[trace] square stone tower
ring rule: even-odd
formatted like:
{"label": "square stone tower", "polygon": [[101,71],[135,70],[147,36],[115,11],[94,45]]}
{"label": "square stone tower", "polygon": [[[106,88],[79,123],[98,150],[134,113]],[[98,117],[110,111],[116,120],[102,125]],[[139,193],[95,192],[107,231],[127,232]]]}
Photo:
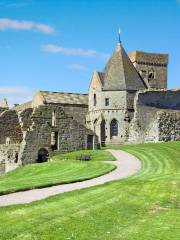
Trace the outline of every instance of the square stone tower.
{"label": "square stone tower", "polygon": [[148,53],[140,51],[135,51],[131,53],[130,52],[129,57],[135,67],[141,76],[144,80],[149,89],[166,89],[167,87],[167,72],[168,58],[168,54],[150,53]]}

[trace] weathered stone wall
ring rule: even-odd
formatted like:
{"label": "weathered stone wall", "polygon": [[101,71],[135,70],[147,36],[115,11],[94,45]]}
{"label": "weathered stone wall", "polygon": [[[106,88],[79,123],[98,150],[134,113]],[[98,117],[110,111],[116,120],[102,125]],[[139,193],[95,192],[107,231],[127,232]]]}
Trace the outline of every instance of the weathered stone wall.
{"label": "weathered stone wall", "polygon": [[23,132],[24,131],[25,131],[29,129],[32,124],[32,120],[31,118],[33,111],[33,109],[32,108],[28,108],[18,113],[20,124]]}
{"label": "weathered stone wall", "polygon": [[166,91],[155,91],[141,92],[136,95],[135,102],[135,112],[133,120],[131,121],[130,128],[129,142],[133,143],[154,142],[168,140],[178,140],[180,137],[179,123],[180,115],[180,90],[172,91],[171,89]]}
{"label": "weathered stone wall", "polygon": [[67,116],[73,117],[73,119],[81,124],[85,125],[85,122],[86,116],[88,112],[88,105],[78,105],[74,104],[74,105],[67,104],[65,105],[66,104],[62,105],[64,111]]}
{"label": "weathered stone wall", "polygon": [[22,140],[22,134],[21,127],[19,122],[19,118],[17,112],[13,110],[5,110],[0,116],[0,144],[5,144],[8,137],[9,139],[11,144],[16,143],[20,143]]}
{"label": "weathered stone wall", "polygon": [[[38,151],[42,148],[46,149],[49,153],[51,155],[53,149],[52,140],[52,133],[57,133],[57,139],[58,149],[56,150],[63,151],[70,151],[75,150],[82,149],[86,148],[87,136],[89,134],[93,135],[94,133],[88,129],[78,122],[73,119],[73,116],[67,116],[64,111],[62,106],[54,104],[48,104],[46,105],[40,106],[36,108],[35,107],[31,116],[32,125],[24,133],[23,139],[20,152],[20,157],[23,164],[32,163],[37,161],[38,155]],[[56,123],[54,127],[53,123],[52,118],[54,111],[56,118]]]}
{"label": "weathered stone wall", "polygon": [[12,144],[8,145],[4,144],[1,144],[0,147],[0,175],[4,173],[5,172],[9,171],[13,169],[19,165],[18,159],[18,155],[20,147],[20,144]]}
{"label": "weathered stone wall", "polygon": [[140,105],[151,107],[153,107],[163,109],[167,109],[180,110],[180,89],[176,89],[178,90],[170,90],[154,91],[150,91],[140,92],[138,95],[137,104]]}
{"label": "weathered stone wall", "polygon": [[157,115],[158,126],[159,134],[159,141],[175,141],[180,140],[180,111],[159,111]]}
{"label": "weathered stone wall", "polygon": [[1,107],[0,108],[0,114],[9,109]]}

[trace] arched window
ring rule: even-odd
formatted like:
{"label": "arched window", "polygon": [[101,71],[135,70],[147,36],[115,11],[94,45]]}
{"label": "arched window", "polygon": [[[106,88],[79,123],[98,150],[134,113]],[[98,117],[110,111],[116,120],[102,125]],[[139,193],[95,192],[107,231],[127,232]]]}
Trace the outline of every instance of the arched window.
{"label": "arched window", "polygon": [[151,69],[148,73],[148,78],[149,80],[154,79],[155,79],[156,75],[155,77],[155,72],[152,70]]}
{"label": "arched window", "polygon": [[94,106],[96,106],[97,102],[97,98],[95,93],[93,99]]}
{"label": "arched window", "polygon": [[110,127],[110,132],[111,138],[115,136],[118,136],[118,121],[115,119],[114,118],[111,122]]}

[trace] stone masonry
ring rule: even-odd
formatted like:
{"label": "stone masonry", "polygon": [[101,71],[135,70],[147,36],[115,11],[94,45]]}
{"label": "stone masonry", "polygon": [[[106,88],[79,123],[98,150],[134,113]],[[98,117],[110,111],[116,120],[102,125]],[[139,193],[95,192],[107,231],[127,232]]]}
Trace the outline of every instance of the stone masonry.
{"label": "stone masonry", "polygon": [[118,42],[117,47],[107,63],[103,71],[99,72],[95,71],[92,76],[88,94],[41,91],[36,92],[32,101],[19,105],[9,109],[6,98],[0,108],[0,173],[11,170],[20,165],[45,161],[55,151],[71,151],[81,149],[93,149],[98,142],[101,145],[134,144],[138,143],[180,140],[180,89],[167,90],[167,77],[168,55],[157,53],[147,53],[139,51],[134,51],[128,55],[124,49],[122,43]]}

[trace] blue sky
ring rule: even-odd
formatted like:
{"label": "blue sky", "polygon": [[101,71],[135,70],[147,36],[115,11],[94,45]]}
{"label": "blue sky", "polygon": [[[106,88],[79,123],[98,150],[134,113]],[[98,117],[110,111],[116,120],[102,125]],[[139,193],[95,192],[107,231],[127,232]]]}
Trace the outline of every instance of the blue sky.
{"label": "blue sky", "polygon": [[87,92],[91,75],[94,70],[103,70],[108,57],[113,51],[117,43],[117,36],[118,28],[121,28],[122,36],[121,36],[124,47],[127,52],[138,50],[153,52],[169,53],[169,63],[168,76],[169,88],[173,88],[180,87],[180,0],[90,0],[0,0],[0,100],[6,96],[10,103],[20,103],[29,100],[35,91],[40,89],[45,90],[75,92]]}

